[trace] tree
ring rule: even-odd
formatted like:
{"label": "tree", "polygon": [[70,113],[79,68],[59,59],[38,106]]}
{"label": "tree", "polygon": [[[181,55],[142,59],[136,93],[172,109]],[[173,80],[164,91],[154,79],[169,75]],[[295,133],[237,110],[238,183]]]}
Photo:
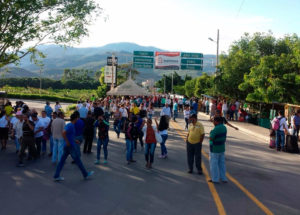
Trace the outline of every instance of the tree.
{"label": "tree", "polygon": [[131,64],[120,64],[122,65],[118,65],[117,76],[117,85],[119,85],[128,80],[128,79],[130,75],[131,72],[131,77],[134,81],[137,75],[138,76],[140,74],[138,70],[132,68]]}
{"label": "tree", "polygon": [[195,89],[196,79],[191,79],[193,80],[190,80],[186,82],[185,83],[185,95],[189,97],[193,97],[194,95]]}
{"label": "tree", "polygon": [[[84,36],[88,36],[88,27],[95,15],[101,14],[101,8],[95,2],[95,0],[1,0],[0,5],[0,68],[11,63],[16,63],[22,58],[29,54],[34,58],[38,55],[40,57],[45,57],[35,48],[43,42],[55,43],[64,45],[73,42],[77,42]],[[28,44],[30,41],[31,45],[27,49],[23,49],[24,45]]]}
{"label": "tree", "polygon": [[195,93],[194,91],[195,96],[200,97],[201,97],[202,94],[207,94],[210,90],[212,88],[213,82],[213,77],[208,75],[205,73],[203,73],[200,77],[196,78],[195,83],[196,81],[195,88]]}

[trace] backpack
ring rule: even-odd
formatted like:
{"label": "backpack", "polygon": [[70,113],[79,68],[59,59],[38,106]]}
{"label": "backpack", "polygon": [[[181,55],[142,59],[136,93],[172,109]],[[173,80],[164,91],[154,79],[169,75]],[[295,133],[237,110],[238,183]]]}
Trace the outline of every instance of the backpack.
{"label": "backpack", "polygon": [[132,140],[137,139],[139,135],[139,133],[138,128],[133,124],[135,123],[131,123],[128,128],[127,132],[127,136]]}
{"label": "backpack", "polygon": [[276,131],[280,129],[281,125],[280,126],[280,122],[283,117],[278,118],[276,117],[273,122],[272,125],[272,129]]}

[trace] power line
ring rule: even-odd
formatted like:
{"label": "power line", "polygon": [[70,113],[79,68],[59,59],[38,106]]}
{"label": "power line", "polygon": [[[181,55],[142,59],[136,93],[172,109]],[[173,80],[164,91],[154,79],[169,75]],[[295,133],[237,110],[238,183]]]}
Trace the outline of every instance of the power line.
{"label": "power line", "polygon": [[246,0],[242,0],[241,4],[237,13],[236,17],[237,19],[242,8],[245,1]]}

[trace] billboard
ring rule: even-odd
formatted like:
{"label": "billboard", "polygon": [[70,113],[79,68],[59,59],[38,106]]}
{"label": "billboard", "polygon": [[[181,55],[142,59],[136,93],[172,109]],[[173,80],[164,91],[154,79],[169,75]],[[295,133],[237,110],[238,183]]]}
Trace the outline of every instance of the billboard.
{"label": "billboard", "polygon": [[180,68],[181,61],[180,52],[155,52],[155,69],[166,69],[179,70]]}
{"label": "billboard", "polygon": [[116,70],[116,66],[112,67],[113,66],[105,66],[104,75],[104,83],[106,83],[111,84],[112,82],[112,74],[114,74],[113,77],[114,75],[113,80],[114,78],[114,84],[116,84],[116,77],[117,75]]}

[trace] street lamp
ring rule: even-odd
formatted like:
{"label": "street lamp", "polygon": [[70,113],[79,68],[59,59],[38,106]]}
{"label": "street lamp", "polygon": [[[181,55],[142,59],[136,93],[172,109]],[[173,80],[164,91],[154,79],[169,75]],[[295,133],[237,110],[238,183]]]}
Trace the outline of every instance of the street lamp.
{"label": "street lamp", "polygon": [[217,41],[216,41],[210,37],[208,39],[213,42],[217,44],[217,48],[216,63],[216,75],[218,71],[219,59],[219,28],[217,31]]}

